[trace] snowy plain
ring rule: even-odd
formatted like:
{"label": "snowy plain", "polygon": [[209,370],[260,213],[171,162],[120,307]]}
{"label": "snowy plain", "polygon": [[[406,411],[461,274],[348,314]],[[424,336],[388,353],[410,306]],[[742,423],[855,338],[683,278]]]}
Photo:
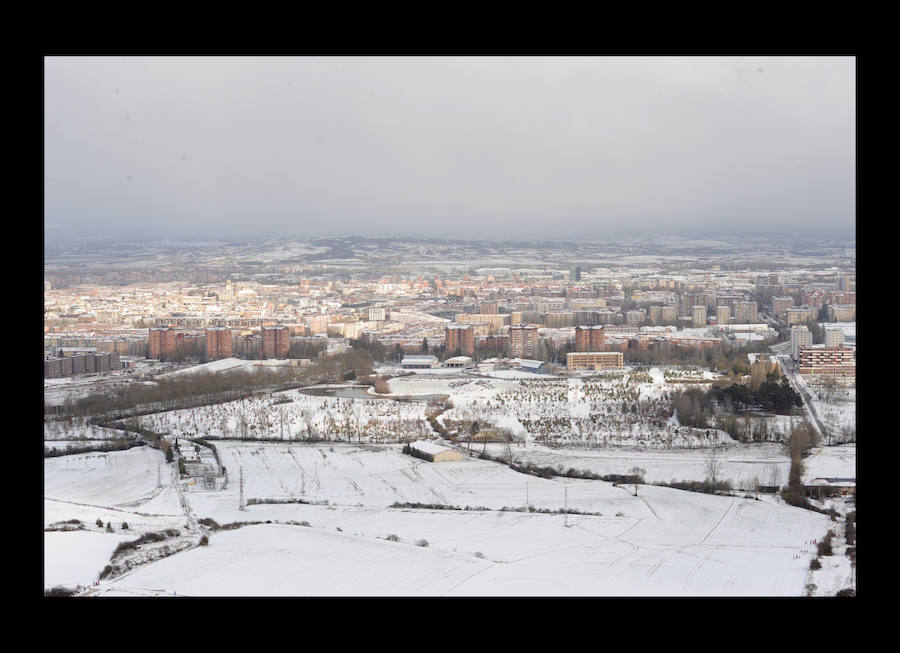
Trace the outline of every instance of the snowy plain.
{"label": "snowy plain", "polygon": [[[606,482],[519,474],[501,463],[467,455],[460,461],[433,464],[403,454],[395,434],[434,436],[424,419],[430,403],[312,396],[292,391],[217,406],[145,416],[145,425],[174,437],[209,437],[229,475],[225,488],[214,492],[180,484],[175,469],[156,448],[138,447],[125,451],[75,454],[45,459],[44,527],[76,517],[88,531],[45,532],[45,585],[93,582],[119,541],[166,528],[188,529],[197,538],[206,531],[209,543],[139,567],[90,591],[94,595],[224,596],[247,595],[455,596],[576,595],[617,596],[801,596],[815,573],[822,592],[847,586],[847,560],[829,560],[836,572],[809,572],[809,543],[834,526],[827,516],[788,506],[775,497],[716,496],[648,485],[618,486]],[[599,474],[625,474],[640,466],[647,482],[705,478],[711,448],[640,449],[630,446],[575,448],[546,446],[528,438],[518,419],[496,410],[489,417],[523,435],[514,445],[487,444],[487,453],[562,469],[586,469]],[[478,408],[504,392],[520,392],[523,379],[424,374],[391,379],[392,395],[447,395],[460,410]],[[725,442],[715,450],[720,470],[739,487],[785,481],[789,462],[781,444]],[[560,402],[578,415],[591,400],[581,380],[568,381]],[[809,459],[814,464],[846,465],[851,453],[830,449]],[[642,400],[667,391],[658,373],[637,385]],[[251,524],[229,531],[198,529],[196,518]],[[307,443],[302,439],[311,423],[317,429],[334,429],[335,441]],[[45,440],[74,440],[91,435],[45,430]],[[358,441],[352,431],[362,423],[382,441]],[[241,421],[253,426],[254,441],[241,439]],[[117,529],[109,535],[93,524],[98,518]],[[128,536],[118,529],[123,520],[131,526]],[[240,509],[240,476],[246,504]],[[476,457],[483,445],[471,445]]]}

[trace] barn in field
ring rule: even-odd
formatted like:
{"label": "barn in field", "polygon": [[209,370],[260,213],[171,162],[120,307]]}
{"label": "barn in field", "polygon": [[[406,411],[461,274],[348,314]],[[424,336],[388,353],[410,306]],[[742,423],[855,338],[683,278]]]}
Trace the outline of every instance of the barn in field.
{"label": "barn in field", "polygon": [[462,460],[463,457],[461,453],[452,449],[433,442],[418,440],[410,444],[412,455],[433,462],[441,462]]}

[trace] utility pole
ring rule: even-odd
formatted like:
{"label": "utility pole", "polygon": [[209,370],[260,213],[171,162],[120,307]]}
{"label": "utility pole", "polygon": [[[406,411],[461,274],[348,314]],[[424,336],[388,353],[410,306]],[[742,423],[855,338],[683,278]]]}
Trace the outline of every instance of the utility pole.
{"label": "utility pole", "polygon": [[244,492],[243,469],[241,465],[240,470],[240,480],[239,485],[240,489],[239,502],[239,510],[244,510],[246,509],[244,501]]}

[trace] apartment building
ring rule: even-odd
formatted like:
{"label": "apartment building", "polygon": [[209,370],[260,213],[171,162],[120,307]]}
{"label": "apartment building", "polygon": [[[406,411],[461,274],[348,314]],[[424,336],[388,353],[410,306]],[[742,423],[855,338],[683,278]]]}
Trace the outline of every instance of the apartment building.
{"label": "apartment building", "polygon": [[855,377],[855,351],[848,347],[828,347],[824,345],[812,345],[799,348],[799,373],[807,375],[822,375],[842,377]]}
{"label": "apartment building", "polygon": [[602,352],[605,348],[605,336],[606,330],[602,325],[589,327],[575,327],[575,346],[577,352]]}
{"label": "apartment building", "polygon": [[707,323],[707,310],[706,306],[700,305],[695,305],[692,309],[692,323],[694,327],[704,327]]}
{"label": "apartment building", "polygon": [[773,314],[778,318],[784,318],[786,314],[787,309],[794,306],[795,302],[792,296],[787,295],[787,296],[772,297],[772,306]]}
{"label": "apartment building", "polygon": [[445,326],[445,351],[447,355],[453,355],[458,350],[464,355],[473,356],[475,351],[475,329],[473,325],[449,324]]}
{"label": "apartment building", "polygon": [[479,310],[481,314],[495,315],[499,313],[499,305],[497,301],[482,301],[479,306]]}
{"label": "apartment building", "polygon": [[787,308],[785,312],[787,325],[803,324],[809,321],[815,321],[818,317],[818,309],[808,306]]}
{"label": "apartment building", "polygon": [[572,311],[555,311],[546,313],[544,321],[548,328],[563,328],[575,326],[575,313]]}
{"label": "apartment building", "polygon": [[716,321],[717,325],[726,325],[730,324],[731,320],[731,310],[729,306],[725,305],[716,306]]}
{"label": "apartment building", "polygon": [[625,315],[626,319],[626,324],[630,326],[640,326],[643,322],[646,316],[646,312],[642,309],[632,310],[626,311]]}
{"label": "apartment building", "polygon": [[171,327],[150,327],[148,335],[148,358],[164,360],[175,356],[175,330]]}
{"label": "apartment building", "polygon": [[844,343],[844,332],[840,329],[825,329],[825,339],[824,337],[826,347],[832,348],[837,347],[841,347]]}
{"label": "apartment building", "polygon": [[510,354],[513,357],[526,358],[533,358],[536,356],[538,339],[538,327],[534,325],[517,325],[509,327],[510,345]]}
{"label": "apartment building", "polygon": [[831,305],[827,307],[828,321],[833,322],[851,322],[856,320],[856,305],[850,304],[846,305]]}
{"label": "apartment building", "polygon": [[206,355],[209,360],[215,360],[223,358],[228,358],[232,356],[232,333],[230,328],[226,327],[210,327],[206,329]]}
{"label": "apartment building", "polygon": [[510,325],[510,314],[455,314],[455,322],[460,323],[484,323],[489,325],[494,332],[498,332],[502,326]]}
{"label": "apartment building", "polygon": [[624,358],[622,352],[571,352],[567,354],[567,369],[570,371],[593,370],[616,369],[622,368],[624,363]]}
{"label": "apartment building", "polygon": [[261,357],[265,359],[282,359],[287,358],[290,350],[290,333],[287,327],[280,325],[278,326],[262,327],[262,340]]}
{"label": "apartment building", "polygon": [[795,326],[791,329],[791,354],[792,358],[797,359],[799,356],[800,347],[812,346],[813,342],[812,334],[804,324],[803,325]]}
{"label": "apartment building", "polygon": [[733,305],[733,315],[735,323],[753,323],[758,321],[757,313],[758,313],[757,303],[752,301],[736,301]]}

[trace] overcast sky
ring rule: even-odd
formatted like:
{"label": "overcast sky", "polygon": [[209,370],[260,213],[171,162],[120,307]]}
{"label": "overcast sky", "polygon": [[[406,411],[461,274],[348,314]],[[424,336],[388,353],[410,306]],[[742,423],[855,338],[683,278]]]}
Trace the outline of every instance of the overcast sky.
{"label": "overcast sky", "polygon": [[377,235],[559,240],[657,234],[792,233],[853,239],[855,232],[855,59],[847,57],[675,58],[490,58],[50,57],[45,59],[45,232],[49,240],[58,234],[132,234],[206,237]]}

